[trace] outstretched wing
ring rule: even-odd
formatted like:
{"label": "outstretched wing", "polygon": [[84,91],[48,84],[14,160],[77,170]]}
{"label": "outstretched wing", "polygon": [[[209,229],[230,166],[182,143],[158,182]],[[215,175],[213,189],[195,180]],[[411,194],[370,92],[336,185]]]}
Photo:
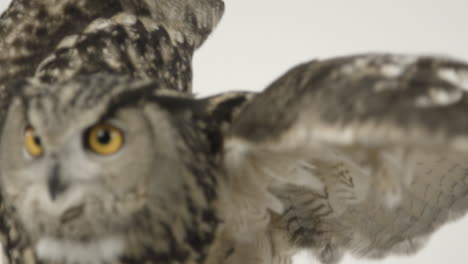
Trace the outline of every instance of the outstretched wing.
{"label": "outstretched wing", "polygon": [[[238,228],[248,230],[259,218],[252,217],[255,213],[273,211],[269,224],[275,229],[287,231],[287,241],[295,247],[312,249],[324,263],[336,263],[347,250],[359,256],[380,257],[390,254],[409,254],[421,247],[428,236],[443,224],[466,213],[468,206],[468,64],[447,58],[406,56],[385,54],[368,54],[306,63],[294,68],[249,102],[235,121],[225,139],[225,160],[235,204],[239,209],[233,217],[248,223]],[[288,250],[278,245],[275,250]]]}
{"label": "outstretched wing", "polygon": [[0,17],[0,94],[0,121],[4,114],[4,106],[9,100],[7,87],[9,83],[33,77],[37,80],[50,83],[70,79],[74,76],[106,71],[130,75],[136,78],[148,78],[161,79],[171,87],[186,92],[191,92],[191,61],[194,50],[200,46],[220,20],[224,11],[224,2],[220,0],[178,0],[164,1],[142,0],[82,0],[46,1],[14,0],[9,7]]}

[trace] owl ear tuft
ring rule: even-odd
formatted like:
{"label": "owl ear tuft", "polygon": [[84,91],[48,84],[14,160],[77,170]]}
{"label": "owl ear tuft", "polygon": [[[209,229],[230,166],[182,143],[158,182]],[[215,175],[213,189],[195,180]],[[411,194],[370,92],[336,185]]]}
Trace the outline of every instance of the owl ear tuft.
{"label": "owl ear tuft", "polygon": [[224,2],[221,0],[178,0],[164,1],[144,0],[143,2],[146,9],[150,14],[151,18],[173,30],[172,34],[175,41],[182,42],[186,42],[196,48],[200,47],[204,41],[216,26],[220,20],[224,12]]}

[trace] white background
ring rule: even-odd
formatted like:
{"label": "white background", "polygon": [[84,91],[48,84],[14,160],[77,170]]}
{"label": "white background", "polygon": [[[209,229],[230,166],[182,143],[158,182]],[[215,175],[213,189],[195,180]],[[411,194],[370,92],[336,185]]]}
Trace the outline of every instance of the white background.
{"label": "white background", "polygon": [[[341,0],[225,0],[227,6],[225,15],[217,30],[196,55],[194,63],[194,91],[202,95],[206,95],[229,90],[252,90],[259,91],[295,64],[315,58],[326,58],[332,56],[373,51],[380,51],[406,53],[431,53],[449,55],[468,60],[468,1],[462,0],[433,1],[429,0]],[[426,248],[415,256],[400,258],[396,257],[377,262],[387,264],[437,264],[441,263],[454,264],[468,263],[468,218],[464,220],[448,225],[434,235]],[[301,254],[296,259],[294,264],[319,263],[305,254]],[[346,264],[363,263],[375,263],[370,261],[356,260],[347,256],[342,263]],[[10,1],[0,0],[0,10],[4,9]]]}

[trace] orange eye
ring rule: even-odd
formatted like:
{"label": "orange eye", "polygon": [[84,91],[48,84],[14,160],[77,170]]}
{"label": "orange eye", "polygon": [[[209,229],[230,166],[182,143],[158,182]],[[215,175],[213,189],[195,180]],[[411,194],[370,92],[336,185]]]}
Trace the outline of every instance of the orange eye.
{"label": "orange eye", "polygon": [[111,125],[107,124],[97,124],[89,129],[85,139],[89,149],[98,154],[103,155],[108,155],[116,153],[123,145],[124,138],[121,130]]}
{"label": "orange eye", "polygon": [[43,147],[42,147],[40,138],[36,135],[34,128],[30,127],[25,128],[24,139],[24,143],[27,150],[30,155],[34,157],[40,157],[43,153]]}

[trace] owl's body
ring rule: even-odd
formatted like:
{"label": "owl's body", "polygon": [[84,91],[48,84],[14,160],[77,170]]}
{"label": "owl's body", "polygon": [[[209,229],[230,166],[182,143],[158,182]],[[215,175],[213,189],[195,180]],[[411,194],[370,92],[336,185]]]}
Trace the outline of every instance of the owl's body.
{"label": "owl's body", "polygon": [[324,263],[337,263],[345,252],[350,252],[359,256],[379,258],[391,254],[409,254],[420,248],[428,236],[442,224],[464,214],[468,208],[467,159],[468,104],[466,92],[468,65],[452,59],[381,54],[367,54],[306,63],[295,67],[261,93],[228,93],[198,100],[191,93],[191,58],[221,18],[224,6],[221,0],[190,1],[108,0],[45,0],[27,1],[17,0],[0,18],[0,120],[2,127],[0,150],[0,176],[1,182],[0,231],[8,263],[84,263],[291,264],[291,256],[301,249],[311,250]]}
{"label": "owl's body", "polygon": [[[182,109],[175,109],[179,117],[169,121],[167,112],[154,105],[157,91],[189,101],[191,96],[176,91],[189,93],[191,89],[191,58],[194,50],[206,37],[222,14],[222,2],[210,1],[159,3],[139,1],[59,1],[54,4],[44,1],[14,1],[1,20],[1,31],[3,36],[1,58],[4,65],[9,64],[11,69],[0,73],[4,101],[16,101],[19,116],[10,117],[16,126],[31,126],[41,137],[44,155],[39,158],[32,157],[21,148],[15,154],[8,150],[2,155],[9,160],[6,170],[13,170],[22,176],[5,178],[11,188],[5,189],[4,196],[9,207],[15,208],[20,222],[19,226],[5,213],[6,230],[15,230],[13,235],[2,242],[11,263],[32,262],[35,254],[45,262],[90,263],[117,261],[128,263],[175,261],[186,263],[204,263],[220,220],[215,204],[217,200],[217,183],[220,149],[200,135],[212,130],[215,137],[217,123],[203,116],[187,116]],[[135,148],[120,151],[107,160],[82,148],[82,135],[94,122],[111,120],[118,126],[129,125],[133,130],[125,130],[125,146],[131,144]],[[15,134],[14,128],[11,137],[3,141],[15,145],[22,141],[23,133]],[[153,133],[153,129],[163,129],[165,135]],[[191,19],[199,24],[183,23],[183,19]],[[152,102],[151,106],[143,107],[146,98]],[[11,84],[25,79],[29,76],[27,83]],[[161,172],[161,177],[153,177],[155,171]],[[28,39],[30,34],[37,35],[36,39]],[[135,86],[134,95],[128,86]],[[208,165],[204,160],[213,160]],[[25,229],[29,236],[22,235]],[[100,89],[89,89],[92,85]],[[120,188],[109,188],[112,184]],[[16,97],[19,92],[25,96]],[[147,110],[138,112],[135,108]],[[143,136],[143,130],[150,134]],[[135,177],[144,174],[149,177]]]}
{"label": "owl's body", "polygon": [[[44,153],[36,157],[21,148],[3,153],[3,159],[8,161],[4,171],[16,171],[15,176],[4,179],[9,188],[3,193],[8,201],[13,201],[22,224],[27,231],[39,257],[59,262],[65,260],[69,263],[84,262],[96,263],[112,261],[124,253],[129,260],[140,262],[150,256],[155,262],[176,257],[178,261],[198,260],[203,263],[219,222],[215,205],[217,184],[215,178],[219,172],[219,162],[214,161],[207,167],[203,161],[219,155],[219,149],[211,148],[207,138],[196,138],[202,133],[205,120],[183,114],[170,116],[166,111],[157,106],[158,98],[149,98],[159,90],[149,82],[135,83],[128,78],[108,75],[97,75],[92,78],[78,78],[65,84],[71,89],[64,89],[58,85],[24,87],[24,95],[31,93],[31,97],[24,97],[22,102],[18,100],[7,120],[13,127],[6,126],[4,143],[14,145],[21,144],[24,135],[15,132],[25,126],[33,127],[40,139]],[[91,140],[86,139],[87,129],[99,123],[125,128],[124,146],[114,154],[103,155],[86,146]],[[91,85],[95,85],[101,89],[86,89]],[[79,251],[80,246],[84,248],[82,254],[70,252]],[[152,133],[156,129],[166,133]],[[145,100],[151,101],[150,105],[145,104]],[[129,97],[137,101],[128,102]],[[97,251],[96,255],[87,253]]]}

